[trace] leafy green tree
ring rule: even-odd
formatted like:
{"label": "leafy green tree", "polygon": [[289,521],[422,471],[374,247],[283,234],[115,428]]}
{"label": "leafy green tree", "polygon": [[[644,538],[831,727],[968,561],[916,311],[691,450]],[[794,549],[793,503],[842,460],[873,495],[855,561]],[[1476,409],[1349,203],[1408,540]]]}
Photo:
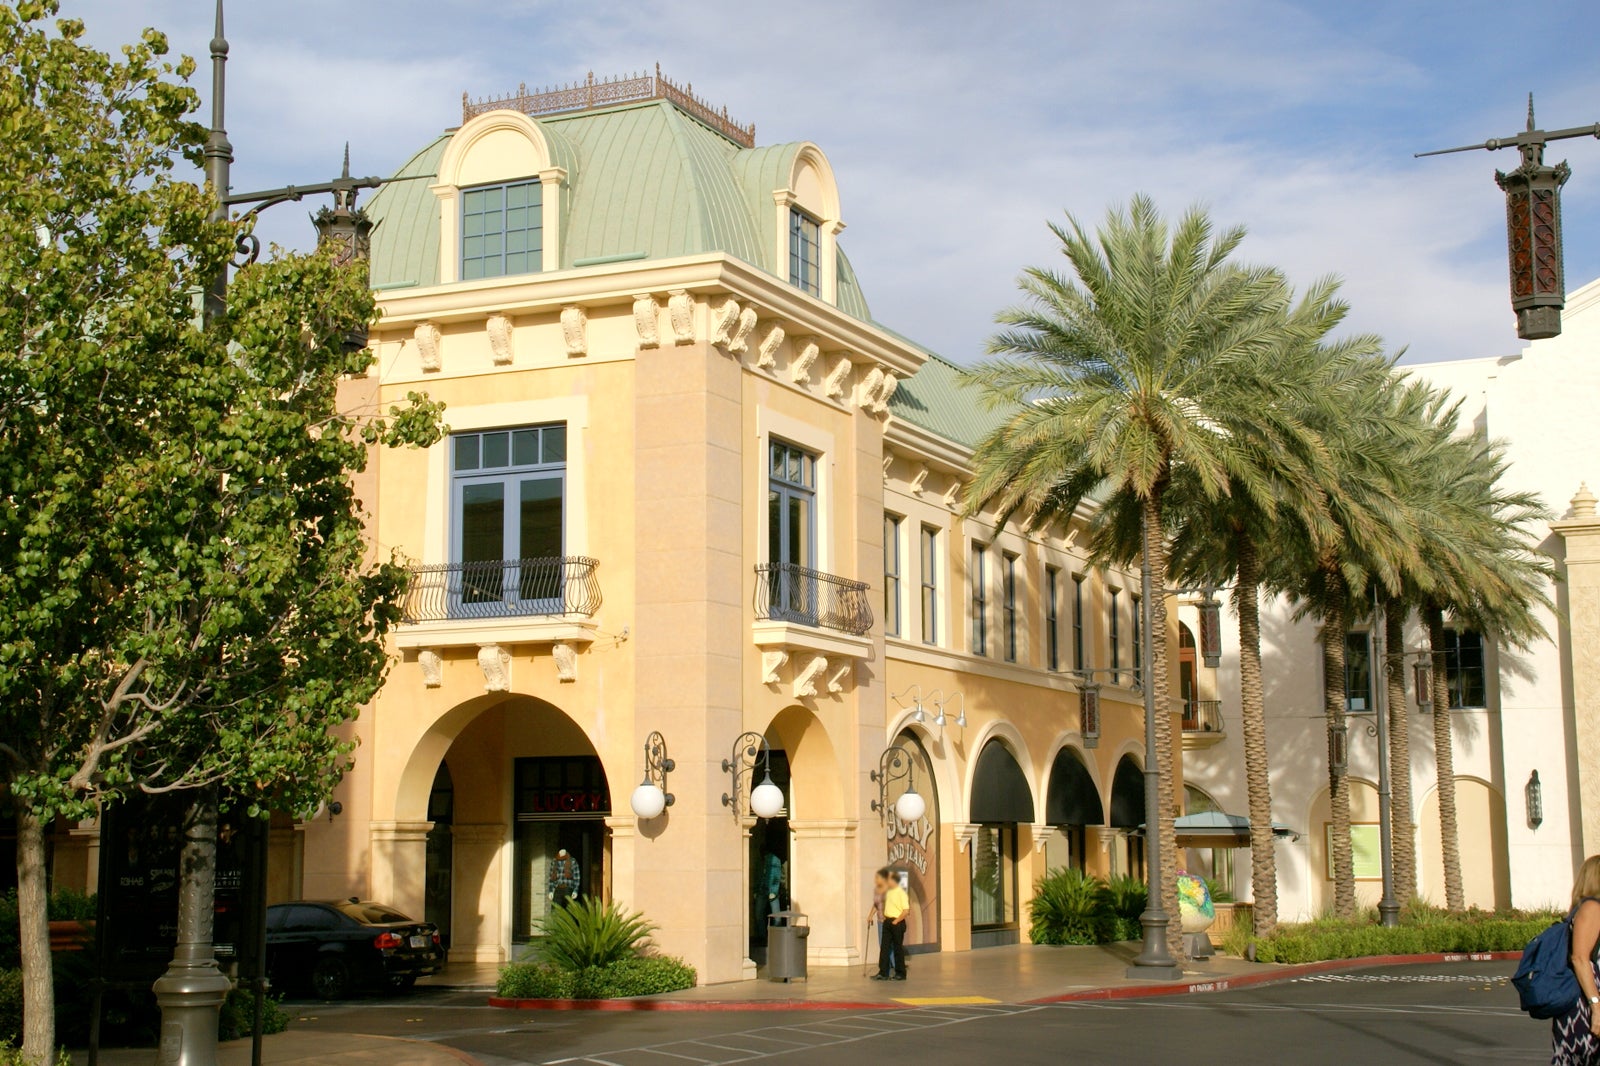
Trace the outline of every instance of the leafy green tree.
{"label": "leafy green tree", "polygon": [[[1161,713],[1172,707],[1172,657],[1168,645],[1168,549],[1166,515],[1168,492],[1180,476],[1213,501],[1237,490],[1265,495],[1268,490],[1235,430],[1256,424],[1255,391],[1239,384],[1277,340],[1286,289],[1277,272],[1233,263],[1243,229],[1216,230],[1204,211],[1194,209],[1170,226],[1150,199],[1139,196],[1123,211],[1112,211],[1094,236],[1069,215],[1066,226],[1051,224],[1072,273],[1030,267],[1019,282],[1026,303],[998,316],[1004,329],[988,344],[991,357],[968,375],[1005,418],[977,449],[967,511],[994,510],[1004,520],[1019,513],[1032,527],[1068,517],[1091,495],[1105,502],[1090,536],[1090,549],[1101,559],[1123,561],[1143,556],[1156,594],[1151,597],[1153,648],[1147,681]],[[1156,829],[1165,862],[1164,906],[1174,920],[1168,931],[1173,954],[1182,955],[1176,894],[1175,759],[1170,713],[1156,714],[1154,759],[1162,771],[1158,810],[1146,814]]]}
{"label": "leafy green tree", "polygon": [[[199,164],[190,61],[168,62],[165,37],[151,30],[115,58],[82,44],[83,24],[56,16],[54,0],[0,5],[0,144],[0,488],[0,780],[16,808],[27,1061],[46,1062],[54,1042],[44,870],[44,837],[56,818],[93,818],[100,804],[128,794],[196,789],[202,813],[213,795],[253,810],[311,810],[344,771],[350,747],[332,731],[377,691],[386,663],[380,637],[398,619],[405,570],[371,557],[351,480],[374,446],[429,442],[438,435],[437,409],[423,399],[379,413],[361,387],[368,356],[345,342],[374,316],[363,274],[320,256],[286,256],[241,271],[231,288],[229,314],[202,327],[195,296],[226,267],[237,225],[209,222],[211,194],[174,174],[181,163]],[[208,825],[191,817],[185,877]]]}

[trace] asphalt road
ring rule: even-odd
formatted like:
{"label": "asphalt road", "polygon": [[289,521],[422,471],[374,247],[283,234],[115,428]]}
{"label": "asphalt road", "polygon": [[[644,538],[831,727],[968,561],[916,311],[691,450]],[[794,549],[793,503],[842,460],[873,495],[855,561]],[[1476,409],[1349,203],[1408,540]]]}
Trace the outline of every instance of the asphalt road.
{"label": "asphalt road", "polygon": [[696,1013],[522,1012],[483,1007],[480,995],[420,994],[406,999],[374,999],[334,1005],[290,1004],[296,1027],[430,1040],[459,1048],[489,1066],[538,1063],[577,1066],[684,1066],[695,1063],[761,1062],[855,1066],[914,1063],[918,1066],[1003,1066],[1140,1063],[1401,1066],[1405,1064],[1548,1063],[1549,1026],[1522,1016],[1506,980],[1509,963],[1377,968],[1234,992],[1145,1000],[1041,1006],[945,1006],[870,1012],[813,1011]]}

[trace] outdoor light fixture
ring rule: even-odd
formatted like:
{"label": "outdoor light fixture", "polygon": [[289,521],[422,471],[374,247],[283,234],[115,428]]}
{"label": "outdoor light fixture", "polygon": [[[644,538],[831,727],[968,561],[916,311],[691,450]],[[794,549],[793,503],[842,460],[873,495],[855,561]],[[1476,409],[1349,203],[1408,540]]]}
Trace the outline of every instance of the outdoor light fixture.
{"label": "outdoor light fixture", "polygon": [[1080,731],[1085,748],[1097,748],[1100,731],[1100,687],[1098,683],[1089,682],[1082,685],[1079,692],[1080,702]]}
{"label": "outdoor light fixture", "polygon": [[1337,774],[1345,774],[1348,769],[1348,724],[1340,728],[1329,730],[1329,755],[1331,768]]}
{"label": "outdoor light fixture", "polygon": [[946,707],[952,699],[959,701],[958,711],[954,723],[963,730],[968,726],[964,708],[964,694],[960,692],[954,692],[948,695],[943,694],[942,690],[936,690],[929,696],[929,701],[935,705],[936,709],[934,724],[942,729],[947,723]]}
{"label": "outdoor light fixture", "polygon": [[759,733],[747,732],[738,737],[734,743],[731,757],[721,762],[722,771],[730,774],[732,779],[732,793],[723,793],[721,800],[723,805],[731,808],[735,818],[742,818],[742,806],[740,801],[746,776],[753,780],[756,760],[763,757],[763,780],[749,792],[749,809],[759,819],[769,819],[775,817],[783,810],[785,799],[783,792],[772,780],[770,770],[770,746]]}
{"label": "outdoor light fixture", "polygon": [[657,731],[652,731],[644,743],[644,778],[631,795],[630,807],[639,819],[647,821],[658,817],[675,802],[675,796],[666,791],[667,775],[675,769],[675,762],[667,754],[667,748],[663,735]]}
{"label": "outdoor light fixture", "polygon": [[907,789],[894,803],[894,813],[900,822],[910,824],[918,822],[926,812],[926,801],[915,789],[914,763],[910,752],[897,745],[885,750],[880,757],[878,769],[869,773],[869,779],[879,786],[879,798],[871,802],[870,808],[879,814],[881,822],[886,822],[888,813],[887,794],[889,782],[903,778],[907,780]]}
{"label": "outdoor light fixture", "polygon": [[1530,777],[1525,786],[1525,795],[1527,818],[1530,828],[1537,829],[1543,822],[1542,787],[1537,769],[1531,771]]}
{"label": "outdoor light fixture", "polygon": [[1417,154],[1421,157],[1482,149],[1518,148],[1522,165],[1509,172],[1496,171],[1495,180],[1506,195],[1507,236],[1512,307],[1516,314],[1518,336],[1526,341],[1559,336],[1565,296],[1559,191],[1572,172],[1565,161],[1550,167],[1543,160],[1544,147],[1548,141],[1587,136],[1600,137],[1600,124],[1544,132],[1535,127],[1533,96],[1529,93],[1526,130],[1509,137],[1491,139],[1480,144]]}
{"label": "outdoor light fixture", "polygon": [[1418,708],[1422,713],[1431,713],[1433,700],[1433,678],[1431,662],[1424,659],[1420,659],[1413,664],[1414,683]]}
{"label": "outdoor light fixture", "polygon": [[1215,595],[1215,588],[1208,584],[1203,588],[1203,597],[1199,604],[1200,651],[1205,668],[1216,669],[1220,664],[1221,656],[1220,602]]}
{"label": "outdoor light fixture", "polygon": [[898,706],[905,706],[905,697],[910,696],[914,710],[914,720],[920,724],[926,721],[926,712],[923,704],[924,698],[918,684],[912,684],[906,689],[899,693],[890,693],[890,699],[894,700]]}

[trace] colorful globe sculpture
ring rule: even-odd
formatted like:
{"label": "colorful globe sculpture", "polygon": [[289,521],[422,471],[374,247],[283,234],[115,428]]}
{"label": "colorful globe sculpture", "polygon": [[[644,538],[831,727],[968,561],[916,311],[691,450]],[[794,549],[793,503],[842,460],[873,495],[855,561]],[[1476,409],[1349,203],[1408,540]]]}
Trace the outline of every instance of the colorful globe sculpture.
{"label": "colorful globe sculpture", "polygon": [[1177,878],[1177,889],[1182,930],[1185,934],[1204,932],[1212,925],[1215,919],[1214,905],[1204,880],[1181,870]]}

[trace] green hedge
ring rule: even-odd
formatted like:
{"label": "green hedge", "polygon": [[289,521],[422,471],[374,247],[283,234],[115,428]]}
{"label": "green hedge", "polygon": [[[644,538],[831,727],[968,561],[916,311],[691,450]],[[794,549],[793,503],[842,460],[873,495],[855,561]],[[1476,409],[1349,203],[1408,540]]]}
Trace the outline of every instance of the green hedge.
{"label": "green hedge", "polygon": [[[21,969],[0,969],[0,1047],[6,1042],[19,1040],[22,1026],[23,1006],[23,992]],[[0,1063],[6,1061],[0,1058]]]}
{"label": "green hedge", "polygon": [[1106,882],[1071,868],[1062,868],[1050,872],[1036,883],[1034,898],[1030,904],[1030,939],[1036,944],[1059,945],[1087,945],[1139,939],[1143,935],[1139,917],[1145,908],[1147,895],[1144,883],[1135,877],[1118,877]]}
{"label": "green hedge", "polygon": [[1245,955],[1253,949],[1256,961],[1288,964],[1389,955],[1500,952],[1520,951],[1558,916],[1552,912],[1488,912],[1475,910],[1455,915],[1431,907],[1414,905],[1403,912],[1400,926],[1386,927],[1377,924],[1375,914],[1359,921],[1322,920],[1306,924],[1282,925],[1266,938],[1255,938],[1247,927],[1234,928],[1224,948],[1231,953]]}
{"label": "green hedge", "polygon": [[502,968],[497,985],[497,996],[508,999],[607,999],[658,994],[693,987],[696,982],[696,972],[693,967],[675,957],[653,955],[623,959],[606,965],[567,971],[542,963],[520,963]]}

